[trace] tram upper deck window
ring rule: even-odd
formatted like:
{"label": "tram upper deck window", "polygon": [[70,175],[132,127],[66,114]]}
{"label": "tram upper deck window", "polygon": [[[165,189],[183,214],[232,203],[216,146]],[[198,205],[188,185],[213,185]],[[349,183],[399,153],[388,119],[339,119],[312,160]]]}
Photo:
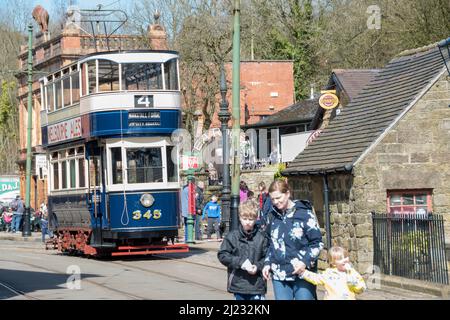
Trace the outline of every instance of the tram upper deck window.
{"label": "tram upper deck window", "polygon": [[97,92],[96,75],[96,60],[91,60],[87,62],[88,74],[88,94],[92,94]]}
{"label": "tram upper deck window", "polygon": [[165,81],[166,87],[165,85],[166,90],[179,90],[178,85],[177,65],[177,61],[176,58],[164,63],[164,71]]}
{"label": "tram upper deck window", "polygon": [[64,107],[67,107],[71,105],[71,97],[70,82],[70,78],[69,76],[65,76],[62,80],[63,91]]}
{"label": "tram upper deck window", "polygon": [[58,110],[62,108],[62,84],[61,80],[58,80],[54,82],[55,97],[56,109],[57,110]]}
{"label": "tram upper deck window", "polygon": [[123,90],[163,90],[162,75],[162,71],[161,64],[153,63],[127,63],[122,65],[122,76]]}
{"label": "tram upper deck window", "polygon": [[161,148],[144,148],[134,149],[129,148],[131,149],[127,149],[127,173],[128,183],[142,183],[163,182],[163,178],[162,155]]}
{"label": "tram upper deck window", "polygon": [[48,111],[54,111],[54,104],[53,87],[53,83],[51,83],[46,86],[45,85],[46,95],[46,101],[47,105],[46,106]]}
{"label": "tram upper deck window", "polygon": [[117,63],[107,60],[98,60],[98,68],[99,68],[98,72],[99,92],[112,91],[119,91],[119,66]]}
{"label": "tram upper deck window", "polygon": [[80,73],[78,70],[71,75],[71,85],[72,91],[71,89],[72,95],[72,103],[78,103],[80,100]]}

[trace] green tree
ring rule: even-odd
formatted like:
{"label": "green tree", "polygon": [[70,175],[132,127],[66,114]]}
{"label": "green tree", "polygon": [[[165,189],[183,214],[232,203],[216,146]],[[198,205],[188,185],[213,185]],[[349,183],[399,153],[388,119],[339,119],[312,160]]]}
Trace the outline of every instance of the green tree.
{"label": "green tree", "polygon": [[266,47],[271,48],[264,50],[263,59],[285,59],[294,61],[294,84],[296,99],[303,99],[308,97],[310,85],[314,80],[318,64],[314,39],[317,38],[321,31],[319,27],[321,13],[322,9],[318,1],[308,0],[276,0],[270,3],[255,4],[255,9],[265,18],[267,26],[272,26],[268,31],[264,41]]}
{"label": "green tree", "polygon": [[18,130],[18,116],[16,100],[15,98],[16,90],[15,82],[2,81],[1,85],[0,104],[0,154],[5,155],[0,158],[0,174],[10,174],[15,173],[17,168],[15,162],[19,143]]}

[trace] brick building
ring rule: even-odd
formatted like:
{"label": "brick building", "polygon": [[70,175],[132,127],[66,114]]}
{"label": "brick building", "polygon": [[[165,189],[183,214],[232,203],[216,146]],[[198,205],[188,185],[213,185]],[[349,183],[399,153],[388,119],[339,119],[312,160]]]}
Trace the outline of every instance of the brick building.
{"label": "brick building", "polygon": [[[95,52],[140,49],[149,49],[141,37],[128,35],[109,35],[99,34],[95,37],[82,31],[72,23],[68,23],[61,33],[51,37],[41,31],[36,32],[33,41],[33,68],[32,105],[33,109],[32,122],[32,136],[31,140],[32,150],[32,172],[30,202],[31,208],[38,208],[41,202],[46,200],[47,191],[46,168],[36,169],[36,162],[45,162],[45,153],[42,147],[40,120],[41,103],[39,79],[47,74],[58,70],[85,55]],[[27,131],[28,121],[27,98],[28,94],[27,77],[27,68],[28,50],[27,46],[22,46],[19,56],[19,67],[22,72],[17,75],[18,85],[19,117],[20,121],[20,146],[18,163],[22,189],[21,194],[25,199]],[[167,49],[167,45],[162,27],[156,24],[149,27],[149,40],[154,49]]]}
{"label": "brick building", "polygon": [[[240,94],[240,106],[241,110],[240,117],[240,126],[255,123],[293,104],[294,98],[293,61],[241,61],[240,66],[240,83],[241,87]],[[232,63],[226,63],[225,68],[227,83],[232,84]],[[210,127],[215,128],[220,127],[220,122],[217,115],[220,108],[217,107]],[[232,87],[228,84],[227,100],[228,98],[230,111],[232,110]]]}

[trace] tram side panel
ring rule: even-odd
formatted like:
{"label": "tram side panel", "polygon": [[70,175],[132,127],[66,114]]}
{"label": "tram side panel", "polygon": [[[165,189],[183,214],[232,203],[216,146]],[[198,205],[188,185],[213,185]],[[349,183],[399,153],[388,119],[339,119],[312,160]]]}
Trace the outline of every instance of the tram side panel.
{"label": "tram side panel", "polygon": [[109,216],[111,236],[115,238],[152,238],[156,240],[166,237],[177,237],[178,227],[179,197],[179,192],[175,190],[171,191],[159,191],[155,192],[149,191],[154,199],[153,204],[149,207],[144,207],[141,203],[140,198],[144,192],[132,193],[113,193],[109,194]]}
{"label": "tram side panel", "polygon": [[50,214],[50,227],[53,229],[59,228],[64,229],[76,229],[91,230],[91,215],[86,202],[86,194],[77,194],[75,195],[68,195],[48,196],[48,207]]}

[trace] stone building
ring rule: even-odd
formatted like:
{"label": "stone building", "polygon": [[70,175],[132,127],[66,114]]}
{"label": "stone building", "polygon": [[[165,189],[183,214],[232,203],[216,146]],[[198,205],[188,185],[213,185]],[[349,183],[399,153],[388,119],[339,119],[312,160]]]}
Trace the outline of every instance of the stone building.
{"label": "stone building", "polygon": [[379,70],[375,69],[333,69],[328,82],[324,90],[336,90],[336,95],[339,99],[339,103],[337,107],[329,110],[319,108],[315,118],[312,123],[312,129],[324,129],[328,124],[331,121],[350,103],[375,76]]}
{"label": "stone building", "polygon": [[444,215],[446,236],[450,236],[450,107],[450,88],[449,77],[436,44],[403,53],[391,60],[360,92],[304,151],[293,160],[282,173],[287,176],[295,198],[305,198],[311,200],[315,206],[320,224],[324,227],[326,220],[325,190],[328,189],[332,244],[342,245],[349,249],[351,258],[361,272],[367,272],[373,265],[373,234],[371,212],[395,214],[417,212],[431,212]]}
{"label": "stone building", "polygon": [[[83,56],[94,52],[139,49],[150,49],[142,38],[134,35],[102,34],[93,35],[81,30],[77,25],[83,18],[83,11],[75,8],[77,15],[69,14],[68,20],[62,32],[52,37],[41,31],[34,32],[35,36],[33,40],[33,59],[32,112],[32,135],[31,139],[32,151],[32,175],[30,193],[30,206],[35,209],[39,207],[40,203],[46,200],[47,188],[45,165],[45,153],[42,146],[40,120],[41,102],[39,82],[40,78],[73,62]],[[17,74],[18,88],[19,114],[20,124],[19,130],[20,138],[20,146],[18,163],[21,183],[21,195],[25,199],[27,132],[28,120],[27,99],[28,93],[27,72],[28,47],[24,45],[18,57],[21,72]],[[167,49],[167,44],[162,27],[158,25],[152,25],[148,31],[149,42],[154,50]],[[36,163],[44,163],[43,167],[36,169]],[[71,6],[72,14],[74,9]]]}
{"label": "stone building", "polygon": [[[319,106],[318,99],[312,91],[310,99],[301,100],[270,115],[255,123],[243,125],[241,127],[249,138],[251,148],[254,152],[254,156],[255,162],[260,162],[266,159],[272,163],[285,162],[292,161],[305,147],[312,140],[341,112],[343,108],[350,103],[373,78],[377,74],[378,70],[372,69],[334,69],[330,77],[329,81],[325,87],[326,90],[336,90],[336,94],[339,98],[339,103],[336,108],[329,110],[325,110]],[[270,157],[275,153],[278,157]]]}

